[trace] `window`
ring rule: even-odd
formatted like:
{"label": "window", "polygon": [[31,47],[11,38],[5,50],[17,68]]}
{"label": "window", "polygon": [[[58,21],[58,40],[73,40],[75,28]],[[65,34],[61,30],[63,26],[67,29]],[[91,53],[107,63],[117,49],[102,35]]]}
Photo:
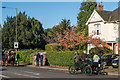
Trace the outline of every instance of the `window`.
{"label": "window", "polygon": [[99,35],[100,33],[100,24],[95,24],[94,28],[96,32],[96,35]]}
{"label": "window", "polygon": [[97,35],[99,35],[99,30],[97,30]]}

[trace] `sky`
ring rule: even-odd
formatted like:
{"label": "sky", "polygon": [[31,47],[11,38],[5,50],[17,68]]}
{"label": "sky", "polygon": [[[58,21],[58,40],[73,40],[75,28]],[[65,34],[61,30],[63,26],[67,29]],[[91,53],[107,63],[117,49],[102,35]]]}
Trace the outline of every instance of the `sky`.
{"label": "sky", "polygon": [[[77,16],[80,11],[79,9],[81,4],[81,2],[2,2],[2,6],[16,8],[18,9],[18,14],[20,11],[23,12],[25,11],[28,16],[33,17],[38,20],[42,23],[44,29],[51,28],[56,25],[60,23],[62,19],[70,19],[71,23],[71,25],[76,25],[77,23]],[[16,14],[16,13],[15,9],[6,8],[2,8],[2,26],[4,23],[4,21],[6,21],[7,16],[15,16]],[[104,10],[111,11],[116,10],[114,9],[118,8],[118,2],[103,2],[104,8]]]}

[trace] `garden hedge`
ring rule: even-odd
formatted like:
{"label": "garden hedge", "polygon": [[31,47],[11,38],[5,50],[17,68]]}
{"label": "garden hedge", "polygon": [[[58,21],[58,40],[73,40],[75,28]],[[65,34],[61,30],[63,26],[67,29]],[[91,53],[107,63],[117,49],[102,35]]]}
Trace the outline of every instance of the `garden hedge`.
{"label": "garden hedge", "polygon": [[73,58],[72,60],[70,59],[74,57],[75,53],[74,51],[66,51],[62,52],[58,51],[48,51],[47,53],[47,57],[49,64],[61,66],[69,66],[72,62],[73,64]]}
{"label": "garden hedge", "polygon": [[15,52],[20,55],[19,62],[28,64],[32,64],[33,58],[33,54],[38,51],[38,52],[42,51],[40,50],[34,49],[36,50],[31,50],[19,51]]}

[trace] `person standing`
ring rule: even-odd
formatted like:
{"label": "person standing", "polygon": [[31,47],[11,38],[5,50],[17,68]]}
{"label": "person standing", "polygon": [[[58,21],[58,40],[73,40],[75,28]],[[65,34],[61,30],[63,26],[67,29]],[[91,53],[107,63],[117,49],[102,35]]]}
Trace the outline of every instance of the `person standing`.
{"label": "person standing", "polygon": [[36,54],[37,56],[36,52],[33,56],[34,56],[33,64],[36,65]]}
{"label": "person standing", "polygon": [[43,57],[43,52],[40,53],[40,58],[41,66],[43,66],[43,59],[44,55]]}
{"label": "person standing", "polygon": [[37,65],[35,66],[39,66],[39,63],[40,55],[37,51],[36,60]]}

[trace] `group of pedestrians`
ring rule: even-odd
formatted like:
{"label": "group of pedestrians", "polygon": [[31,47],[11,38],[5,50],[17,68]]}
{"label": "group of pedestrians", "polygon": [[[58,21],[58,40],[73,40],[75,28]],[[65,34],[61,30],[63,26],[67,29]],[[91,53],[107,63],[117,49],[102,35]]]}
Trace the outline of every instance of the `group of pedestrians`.
{"label": "group of pedestrians", "polygon": [[35,56],[34,54],[34,58],[36,61],[36,66],[39,66],[39,59],[42,67],[43,65],[43,57],[44,57],[42,52],[40,53],[41,52],[36,52]]}

